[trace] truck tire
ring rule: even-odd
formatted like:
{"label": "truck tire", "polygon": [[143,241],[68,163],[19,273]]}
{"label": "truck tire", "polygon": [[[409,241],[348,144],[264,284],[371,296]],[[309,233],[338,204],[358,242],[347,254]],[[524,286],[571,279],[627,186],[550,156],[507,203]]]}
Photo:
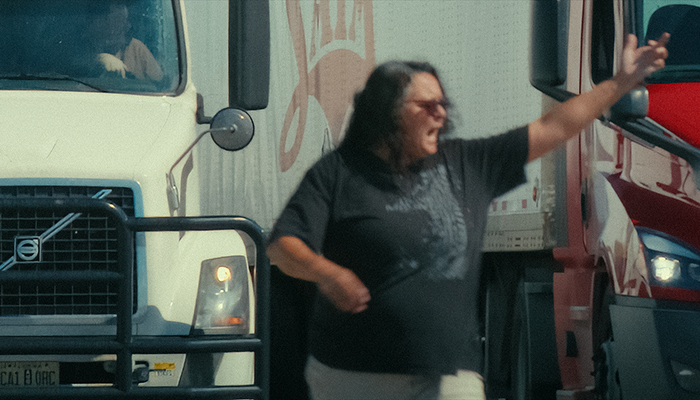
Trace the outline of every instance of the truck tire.
{"label": "truck tire", "polygon": [[[595,274],[594,283],[593,326],[594,331],[592,349],[596,349],[593,357],[595,386],[594,395],[597,400],[622,400],[618,368],[613,356],[613,343],[614,343],[610,313],[610,306],[615,303],[614,296],[608,273],[604,272],[599,272]],[[601,263],[597,266],[599,271],[607,271],[605,265]]]}
{"label": "truck tire", "polygon": [[[517,337],[517,346],[515,350],[516,354],[514,358],[513,370],[512,395],[514,400],[531,400],[532,390],[530,379],[530,358],[528,334],[527,330],[526,321],[520,320],[517,327],[514,328],[518,330]],[[527,315],[527,311],[521,290],[519,290],[518,310],[517,314],[522,315]]]}
{"label": "truck tire", "polygon": [[215,373],[221,361],[222,354],[199,353],[187,354],[179,386],[185,387],[208,387],[214,385]]}
{"label": "truck tire", "polygon": [[557,390],[561,388],[560,372],[557,360],[553,302],[553,270],[551,254],[544,253],[488,253],[484,258],[484,274],[482,278],[485,324],[485,353],[486,357],[485,374],[487,390],[487,398],[517,400],[555,400]]}
{"label": "truck tire", "polygon": [[614,342],[610,339],[601,345],[599,355],[594,362],[595,390],[597,400],[622,400],[622,396],[619,378],[618,368],[615,362],[612,347]]}

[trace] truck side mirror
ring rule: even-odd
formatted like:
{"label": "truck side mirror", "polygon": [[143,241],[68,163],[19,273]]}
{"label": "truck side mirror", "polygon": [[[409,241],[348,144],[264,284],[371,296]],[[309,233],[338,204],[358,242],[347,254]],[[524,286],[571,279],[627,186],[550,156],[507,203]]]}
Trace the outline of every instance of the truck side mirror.
{"label": "truck side mirror", "polygon": [[269,2],[265,0],[229,0],[229,106],[247,110],[255,110],[267,108],[269,96],[270,58],[270,33]]}
{"label": "truck side mirror", "polygon": [[[211,122],[210,129],[200,133],[194,141],[173,164],[166,176],[168,184],[167,189],[167,194],[170,207],[173,211],[179,209],[180,203],[180,197],[176,181],[173,172],[175,168],[206,134],[210,134],[214,142],[221,148],[228,151],[235,151],[240,150],[247,146],[252,140],[254,133],[254,125],[252,119],[246,111],[228,107],[221,110],[212,118],[205,117],[201,117]],[[201,96],[198,95],[198,100],[201,105]]]}
{"label": "truck side mirror", "polygon": [[214,142],[221,148],[228,151],[235,151],[240,150],[247,146],[251,141],[254,135],[255,128],[252,120],[249,114],[242,110],[231,108],[226,108],[219,111],[212,119],[210,127],[211,136]]}
{"label": "truck side mirror", "polygon": [[620,119],[631,119],[644,118],[647,116],[649,104],[649,94],[647,88],[641,87],[643,88],[637,88],[626,94],[611,107],[611,119],[614,121]]}
{"label": "truck side mirror", "polygon": [[531,1],[530,70],[530,80],[532,85],[541,92],[559,101],[564,101],[576,95],[562,88],[566,80],[568,49],[567,45],[568,35],[568,29],[569,1],[545,0]]}

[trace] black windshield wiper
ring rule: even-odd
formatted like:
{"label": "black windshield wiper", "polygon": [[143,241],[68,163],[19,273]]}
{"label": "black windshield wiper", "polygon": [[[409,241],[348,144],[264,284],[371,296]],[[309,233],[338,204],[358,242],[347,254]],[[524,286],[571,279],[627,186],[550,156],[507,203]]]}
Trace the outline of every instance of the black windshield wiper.
{"label": "black windshield wiper", "polygon": [[110,91],[81,80],[72,77],[67,75],[44,75],[22,74],[17,75],[0,75],[0,80],[16,80],[23,81],[21,80],[32,81],[68,81],[77,83],[93,89],[100,92],[106,93],[110,93]]}

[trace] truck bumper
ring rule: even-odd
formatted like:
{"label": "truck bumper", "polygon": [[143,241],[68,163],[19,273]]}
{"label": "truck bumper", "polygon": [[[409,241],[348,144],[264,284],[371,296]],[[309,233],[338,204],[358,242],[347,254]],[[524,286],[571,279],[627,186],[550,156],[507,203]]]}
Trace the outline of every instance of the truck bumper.
{"label": "truck bumper", "polygon": [[[25,399],[43,398],[48,399],[162,399],[166,400],[199,398],[214,399],[258,399],[265,400],[269,397],[269,262],[265,256],[262,229],[251,220],[240,217],[173,217],[143,218],[129,217],[119,208],[109,203],[94,199],[29,199],[20,201],[0,201],[0,210],[29,210],[51,208],[64,215],[70,212],[100,212],[116,222],[118,232],[117,249],[119,265],[118,271],[83,271],[76,273],[61,271],[6,271],[0,274],[0,282],[34,283],[39,282],[72,282],[76,280],[95,282],[109,282],[118,286],[117,312],[114,316],[116,335],[58,337],[44,336],[42,341],[35,336],[4,336],[0,338],[0,361],[4,357],[54,355],[114,355],[114,383],[104,386],[79,387],[74,385],[9,389],[0,389],[0,398]],[[134,316],[134,232],[176,232],[190,230],[236,230],[246,233],[255,243],[257,252],[256,279],[256,325],[255,334],[244,335],[158,336],[133,335]],[[133,369],[140,355],[183,354],[202,354],[214,357],[226,353],[253,353],[254,376],[252,384],[216,386],[219,379],[199,385],[195,381],[179,387],[151,387],[138,384],[140,373],[150,374],[150,368]],[[223,357],[220,365],[229,366],[229,360]],[[19,378],[19,369],[12,374]]]}
{"label": "truck bumper", "polygon": [[657,302],[651,299],[628,298],[617,296],[617,305],[611,305],[610,310],[614,336],[613,347],[614,358],[618,368],[621,388],[624,398],[657,400],[672,399],[700,399],[700,321],[700,309],[687,307],[682,303]]}

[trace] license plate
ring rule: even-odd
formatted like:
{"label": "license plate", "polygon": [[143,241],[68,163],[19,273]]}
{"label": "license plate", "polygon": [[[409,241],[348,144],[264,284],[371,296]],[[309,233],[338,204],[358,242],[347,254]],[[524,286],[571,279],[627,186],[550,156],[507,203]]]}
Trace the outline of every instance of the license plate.
{"label": "license plate", "polygon": [[0,389],[4,388],[33,387],[50,387],[59,385],[59,362],[55,361],[7,361],[5,362],[0,362]]}

